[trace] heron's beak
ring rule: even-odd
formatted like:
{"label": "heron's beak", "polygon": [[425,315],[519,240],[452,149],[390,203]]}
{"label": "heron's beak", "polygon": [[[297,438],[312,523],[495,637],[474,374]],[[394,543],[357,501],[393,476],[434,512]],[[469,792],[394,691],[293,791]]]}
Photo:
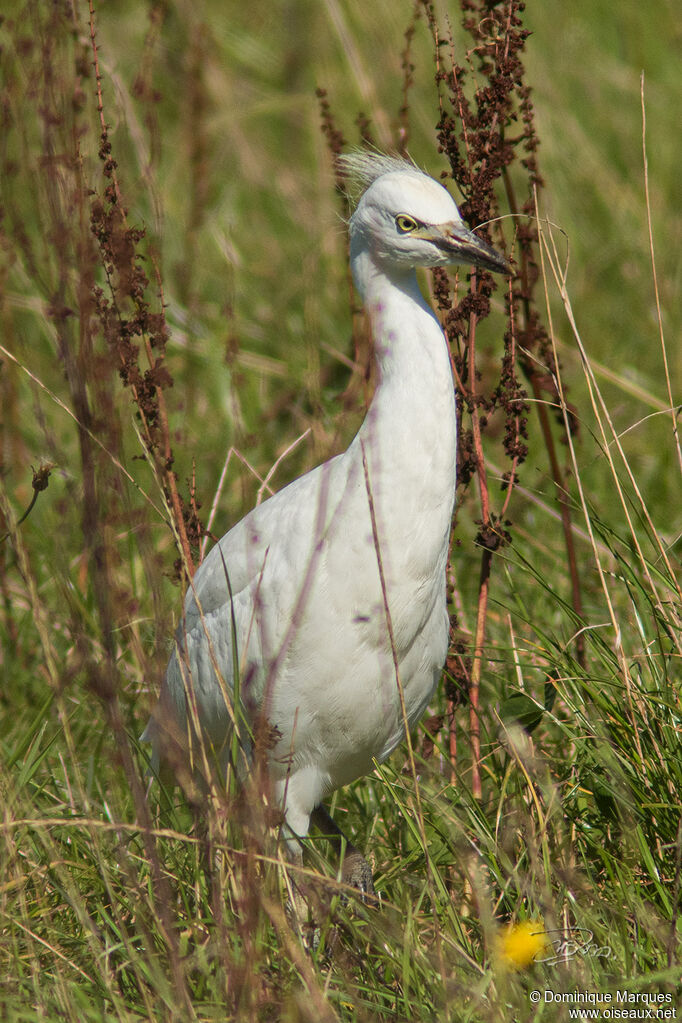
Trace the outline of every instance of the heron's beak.
{"label": "heron's beak", "polygon": [[451,223],[429,229],[429,240],[445,253],[451,256],[453,263],[469,264],[494,272],[512,276],[514,271],[510,263],[486,242],[478,237],[463,224]]}

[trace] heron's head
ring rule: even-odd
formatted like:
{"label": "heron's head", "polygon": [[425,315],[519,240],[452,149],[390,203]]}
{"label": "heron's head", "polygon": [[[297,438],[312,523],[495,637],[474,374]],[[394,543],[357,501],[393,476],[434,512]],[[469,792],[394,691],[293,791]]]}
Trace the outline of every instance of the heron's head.
{"label": "heron's head", "polygon": [[504,274],[513,273],[509,263],[487,243],[478,237],[465,225],[453,200],[445,188],[408,161],[395,157],[363,152],[340,157],[340,165],[351,180],[364,189],[350,221],[351,257],[365,250],[374,263],[389,274],[421,266],[430,267],[454,264],[469,265]]}

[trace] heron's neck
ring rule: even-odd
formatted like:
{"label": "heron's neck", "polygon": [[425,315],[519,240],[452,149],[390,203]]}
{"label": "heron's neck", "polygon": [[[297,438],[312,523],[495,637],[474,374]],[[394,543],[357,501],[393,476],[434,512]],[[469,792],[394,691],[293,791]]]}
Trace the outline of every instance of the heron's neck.
{"label": "heron's neck", "polygon": [[375,356],[378,368],[378,398],[385,391],[397,391],[406,394],[401,413],[422,400],[430,406],[444,402],[441,412],[454,412],[452,375],[447,345],[439,322],[421,293],[414,269],[401,274],[384,272],[369,261],[364,265],[361,290],[372,327]]}
{"label": "heron's neck", "polygon": [[399,275],[381,270],[364,254],[358,253],[353,270],[371,320],[378,371],[378,382],[374,398],[361,432],[362,440],[375,448],[378,471],[402,477],[416,487],[433,487],[444,494],[454,492],[456,430],[455,397],[448,349],[440,324],[421,294],[414,270]]}

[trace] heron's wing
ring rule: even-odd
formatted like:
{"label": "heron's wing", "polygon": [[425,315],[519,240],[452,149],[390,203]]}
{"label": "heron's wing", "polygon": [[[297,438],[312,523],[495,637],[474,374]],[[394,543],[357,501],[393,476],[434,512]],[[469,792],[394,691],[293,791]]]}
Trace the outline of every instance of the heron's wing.
{"label": "heron's wing", "polygon": [[277,592],[282,589],[289,589],[302,579],[312,553],[325,531],[334,502],[334,495],[344,488],[339,486],[340,455],[297,479],[247,514],[212,548],[195,575],[186,597],[184,629],[191,631],[200,625],[201,618],[213,615],[227,604],[246,612],[249,598],[254,599],[260,584],[267,577],[268,601],[278,601]]}

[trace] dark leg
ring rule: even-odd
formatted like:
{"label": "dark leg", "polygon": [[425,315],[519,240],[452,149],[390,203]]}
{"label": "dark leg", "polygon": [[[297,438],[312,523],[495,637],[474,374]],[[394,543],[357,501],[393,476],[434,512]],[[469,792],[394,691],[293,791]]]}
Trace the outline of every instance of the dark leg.
{"label": "dark leg", "polygon": [[311,815],[311,821],[322,834],[331,841],[341,854],[345,844],[345,853],[342,866],[342,878],[343,882],[356,887],[360,892],[364,901],[375,902],[375,892],[371,869],[368,862],[358,849],[349,841],[333,820],[324,806],[320,804],[313,811]]}

